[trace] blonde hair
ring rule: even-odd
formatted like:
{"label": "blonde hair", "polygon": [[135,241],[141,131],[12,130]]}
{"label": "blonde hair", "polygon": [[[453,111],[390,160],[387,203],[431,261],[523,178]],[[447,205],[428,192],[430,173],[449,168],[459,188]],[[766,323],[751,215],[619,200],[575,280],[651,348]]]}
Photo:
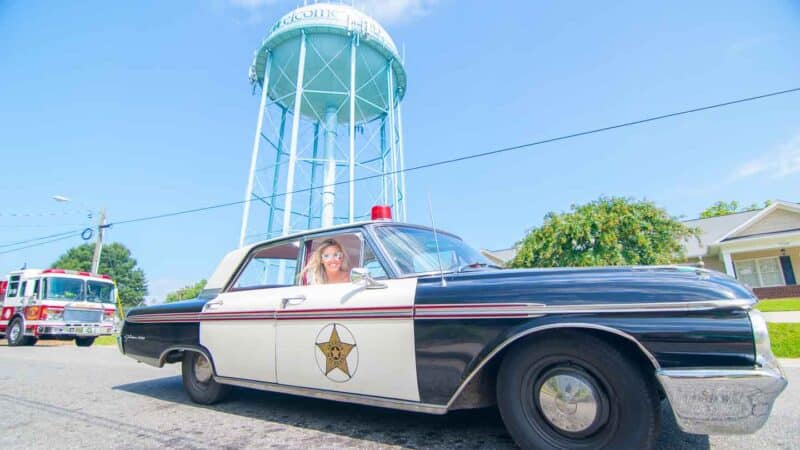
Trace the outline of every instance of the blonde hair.
{"label": "blonde hair", "polygon": [[341,266],[339,270],[346,272],[349,270],[348,263],[348,258],[342,245],[334,239],[325,239],[311,255],[308,262],[299,275],[298,282],[300,285],[306,277],[305,284],[309,285],[316,284],[328,284],[326,272],[322,260],[322,253],[327,249],[331,247],[337,247],[342,254]]}

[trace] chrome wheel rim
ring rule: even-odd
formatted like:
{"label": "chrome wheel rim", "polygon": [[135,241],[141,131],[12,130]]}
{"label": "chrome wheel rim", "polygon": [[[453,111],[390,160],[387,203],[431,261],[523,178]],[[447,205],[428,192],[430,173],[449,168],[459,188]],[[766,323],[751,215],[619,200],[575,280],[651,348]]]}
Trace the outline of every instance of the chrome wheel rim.
{"label": "chrome wheel rim", "polygon": [[198,382],[202,383],[206,383],[210,381],[212,377],[212,371],[211,366],[208,360],[202,354],[198,354],[194,362],[194,372],[195,378]]}
{"label": "chrome wheel rim", "polygon": [[585,433],[598,425],[600,407],[598,396],[595,385],[583,375],[575,371],[563,372],[556,372],[549,374],[541,384],[537,393],[538,403],[542,414],[549,424],[560,431],[568,433]]}
{"label": "chrome wheel rim", "polygon": [[17,341],[21,333],[21,328],[18,323],[17,321],[12,327],[9,333],[9,341]]}

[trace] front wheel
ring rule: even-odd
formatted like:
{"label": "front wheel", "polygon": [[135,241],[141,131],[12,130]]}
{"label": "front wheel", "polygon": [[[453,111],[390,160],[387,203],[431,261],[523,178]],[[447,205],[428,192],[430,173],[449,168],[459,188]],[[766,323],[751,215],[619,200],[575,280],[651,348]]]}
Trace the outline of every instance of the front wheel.
{"label": "front wheel", "polygon": [[606,342],[593,336],[576,332],[560,334],[521,343],[515,346],[502,362],[498,375],[497,390],[498,405],[504,422],[513,439],[522,448],[551,449],[652,448],[658,435],[660,420],[659,397],[653,384],[635,364]]}
{"label": "front wheel", "polygon": [[75,337],[75,342],[78,347],[88,347],[92,346],[96,338],[97,337]]}
{"label": "front wheel", "polygon": [[196,403],[205,404],[212,404],[223,400],[228,394],[230,387],[216,382],[213,378],[213,371],[211,363],[202,353],[196,352],[186,352],[182,362],[182,377],[184,386],[191,399]]}
{"label": "front wheel", "polygon": [[37,338],[30,336],[24,336],[24,326],[22,320],[16,317],[10,324],[7,331],[7,341],[9,346],[27,346],[34,345],[38,340]]}

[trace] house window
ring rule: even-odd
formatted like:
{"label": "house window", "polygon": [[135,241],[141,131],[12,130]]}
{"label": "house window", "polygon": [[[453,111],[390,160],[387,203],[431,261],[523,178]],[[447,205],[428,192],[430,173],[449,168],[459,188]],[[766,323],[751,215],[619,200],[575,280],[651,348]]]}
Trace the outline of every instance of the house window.
{"label": "house window", "polygon": [[781,286],[785,285],[780,263],[778,257],[763,258],[746,260],[737,260],[735,263],[737,278],[742,282],[754,288],[759,287]]}

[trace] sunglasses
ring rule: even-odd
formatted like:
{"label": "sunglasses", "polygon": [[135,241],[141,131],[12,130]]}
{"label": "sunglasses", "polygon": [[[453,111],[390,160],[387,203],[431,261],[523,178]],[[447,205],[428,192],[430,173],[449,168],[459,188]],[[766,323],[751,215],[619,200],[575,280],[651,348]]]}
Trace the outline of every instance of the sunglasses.
{"label": "sunglasses", "polygon": [[337,253],[327,254],[322,254],[321,256],[322,260],[326,261],[333,258],[334,259],[339,260],[343,259],[343,255],[344,256],[342,252],[335,252]]}

